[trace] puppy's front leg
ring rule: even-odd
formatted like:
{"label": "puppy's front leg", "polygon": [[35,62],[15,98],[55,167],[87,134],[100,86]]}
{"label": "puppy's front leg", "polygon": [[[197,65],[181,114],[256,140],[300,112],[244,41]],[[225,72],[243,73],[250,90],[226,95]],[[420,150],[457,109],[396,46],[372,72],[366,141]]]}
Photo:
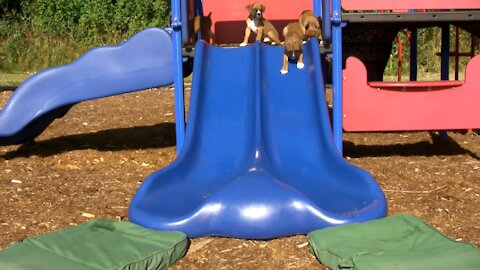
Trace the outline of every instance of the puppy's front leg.
{"label": "puppy's front leg", "polygon": [[317,38],[319,42],[320,45],[324,44],[323,43],[323,36],[321,28],[320,30],[319,28]]}
{"label": "puppy's front leg", "polygon": [[248,42],[249,37],[251,33],[251,29],[247,26],[245,30],[245,34],[243,42],[240,45],[241,47],[246,46]]}
{"label": "puppy's front leg", "polygon": [[297,68],[299,69],[303,69],[305,65],[304,66],[303,59],[303,51],[302,54],[301,52],[298,60],[297,63]]}
{"label": "puppy's front leg", "polygon": [[283,65],[280,72],[282,73],[280,74],[284,74],[288,73],[288,59],[287,55],[284,54],[283,57]]}
{"label": "puppy's front leg", "polygon": [[258,27],[256,39],[256,41],[262,41],[263,34],[264,28],[265,27]]}
{"label": "puppy's front leg", "polygon": [[270,39],[272,41],[272,45],[282,44],[281,43],[281,42],[276,34],[272,31],[271,31],[267,33],[267,35]]}

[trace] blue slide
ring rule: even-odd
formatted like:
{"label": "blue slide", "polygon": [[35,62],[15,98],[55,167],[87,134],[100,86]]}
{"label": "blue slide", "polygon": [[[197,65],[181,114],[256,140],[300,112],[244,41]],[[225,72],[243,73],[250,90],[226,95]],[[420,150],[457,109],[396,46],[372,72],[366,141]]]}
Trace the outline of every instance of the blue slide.
{"label": "blue slide", "polygon": [[166,85],[173,83],[173,74],[172,39],[170,33],[160,28],[150,28],[138,33],[127,41],[116,46],[95,48],[70,64],[45,70],[34,75],[21,84],[4,107],[0,112],[0,145],[18,144],[30,141],[40,134],[49,124],[57,118],[61,117],[75,104],[83,101]]}
{"label": "blue slide", "polygon": [[190,110],[184,145],[177,159],[169,166],[150,175],[139,188],[129,207],[129,219],[139,225],[160,230],[179,230],[191,237],[212,235],[256,239],[266,239],[288,235],[301,234],[325,227],[380,218],[386,215],[387,209],[385,197],[375,180],[369,173],[345,161],[339,154],[334,146],[326,101],[318,43],[314,40],[306,44],[304,50],[305,69],[299,70],[291,63],[289,73],[285,75],[280,74],[283,49],[257,43],[243,48],[218,48],[199,41],[196,46]]}

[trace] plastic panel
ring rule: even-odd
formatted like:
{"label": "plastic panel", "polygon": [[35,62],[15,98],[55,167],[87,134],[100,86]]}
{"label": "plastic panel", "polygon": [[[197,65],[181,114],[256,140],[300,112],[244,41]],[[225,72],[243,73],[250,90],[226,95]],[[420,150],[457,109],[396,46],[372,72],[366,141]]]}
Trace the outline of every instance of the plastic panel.
{"label": "plastic panel", "polygon": [[476,0],[432,0],[428,1],[408,0],[404,0],[400,1],[396,0],[341,0],[342,8],[348,10],[393,10],[426,9],[480,9],[480,1]]}
{"label": "plastic panel", "polygon": [[388,83],[378,84],[374,87],[368,85],[365,67],[361,61],[354,57],[348,57],[346,64],[346,68],[343,73],[344,81],[344,96],[343,100],[344,106],[344,129],[348,131],[391,131],[414,130],[435,130],[480,128],[480,117],[478,117],[478,103],[480,99],[480,78],[477,73],[480,68],[480,56],[475,56],[467,65],[465,77],[465,81],[462,85],[457,81],[435,82],[411,82],[415,87],[414,91],[389,91]]}
{"label": "plastic panel", "polygon": [[159,28],[151,28],[138,33],[127,41],[113,47],[99,47],[88,52],[70,64],[42,71],[27,79],[14,93],[0,113],[0,145],[16,144],[31,140],[40,134],[55,118],[63,116],[72,105],[82,101],[120,94],[169,84],[173,82],[172,40],[169,33]]}
{"label": "plastic panel", "polygon": [[339,155],[334,146],[325,98],[318,46],[318,42],[313,40],[305,45],[304,55],[305,69],[299,70],[292,64],[287,75],[279,74],[282,63],[282,48],[257,44],[241,48],[222,48],[210,46],[203,42],[197,42],[190,110],[184,146],[176,161],[168,167],[149,176],[144,182],[133,199],[129,209],[129,220],[146,227],[161,230],[179,230],[191,237],[214,235],[233,237],[265,239],[308,232],[315,229],[352,222],[358,222],[383,217],[386,213],[386,203],[383,193],[370,174],[348,163]]}
{"label": "plastic panel", "polygon": [[[241,43],[243,39],[246,25],[245,21],[249,15],[245,6],[254,2],[250,0],[227,1],[209,0],[203,0],[203,11],[205,15],[212,11],[212,29],[216,36],[217,43]],[[307,9],[313,10],[313,0],[298,0],[294,1],[284,0],[265,0],[260,2],[266,6],[265,18],[271,21],[275,26],[281,37],[283,28],[289,22],[298,19],[301,12]],[[253,43],[256,34],[252,34],[250,39]]]}

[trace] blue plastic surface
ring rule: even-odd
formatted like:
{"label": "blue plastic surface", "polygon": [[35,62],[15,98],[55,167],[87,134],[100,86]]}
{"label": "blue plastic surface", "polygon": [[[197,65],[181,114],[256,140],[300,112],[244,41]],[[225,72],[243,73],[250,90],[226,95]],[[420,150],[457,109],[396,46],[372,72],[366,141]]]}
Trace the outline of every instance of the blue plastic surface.
{"label": "blue plastic surface", "polygon": [[177,159],[169,166],[150,175],[139,188],[129,207],[129,220],[140,225],[159,230],[179,230],[191,237],[213,235],[243,238],[264,239],[310,232],[312,230],[345,223],[358,222],[384,217],[387,210],[384,194],[370,174],[346,162],[338,153],[334,145],[325,98],[318,42],[312,41],[305,45],[304,55],[305,69],[299,70],[291,63],[288,74],[281,75],[283,48],[257,44],[241,48],[225,48],[213,47],[201,42],[197,42],[189,117],[184,145]]}
{"label": "blue plastic surface", "polygon": [[82,101],[120,94],[173,83],[173,73],[172,40],[169,33],[159,28],[151,28],[140,32],[127,41],[115,46],[94,48],[70,64],[45,70],[34,75],[21,84],[4,107],[0,112],[0,145],[17,144],[32,140],[37,136],[56,118],[63,116],[71,106]]}

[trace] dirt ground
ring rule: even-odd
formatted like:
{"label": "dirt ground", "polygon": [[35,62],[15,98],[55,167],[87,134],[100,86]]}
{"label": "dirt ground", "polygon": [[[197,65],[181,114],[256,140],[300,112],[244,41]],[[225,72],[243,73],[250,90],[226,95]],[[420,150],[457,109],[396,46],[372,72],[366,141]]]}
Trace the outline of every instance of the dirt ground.
{"label": "dirt ground", "polygon": [[[62,118],[57,120],[39,137],[34,145],[0,147],[0,249],[15,241],[75,225],[97,218],[126,220],[128,204],[144,178],[153,172],[166,166],[175,159],[175,136],[173,94],[171,87],[156,90],[149,90],[81,103],[75,106]],[[400,133],[353,133],[345,135],[344,149],[346,158],[351,162],[369,171],[377,180],[388,198],[389,214],[406,213],[417,215],[453,239],[468,241],[480,246],[480,136],[450,131],[448,139],[440,139],[437,134],[426,132]],[[310,252],[306,236],[301,235],[266,241],[256,241],[213,237],[193,239],[187,255],[176,264],[172,269],[325,269]],[[4,105],[12,92],[1,92],[0,97],[0,107]]]}

